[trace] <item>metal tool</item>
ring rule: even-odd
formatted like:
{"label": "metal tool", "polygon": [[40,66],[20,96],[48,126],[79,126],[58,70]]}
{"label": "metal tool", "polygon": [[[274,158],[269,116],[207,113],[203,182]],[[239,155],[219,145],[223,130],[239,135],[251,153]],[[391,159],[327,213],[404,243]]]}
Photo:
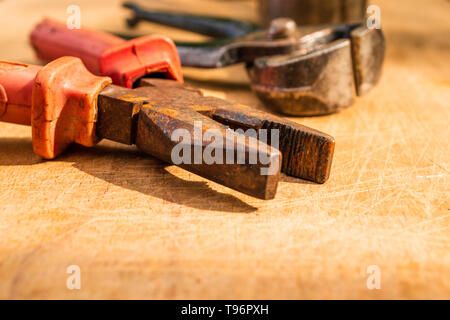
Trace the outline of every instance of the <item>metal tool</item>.
{"label": "metal tool", "polygon": [[[159,79],[142,79],[136,84],[139,88],[131,89],[110,84],[112,78],[93,76],[85,67],[80,59],[72,57],[62,57],[42,67],[6,62],[0,62],[0,121],[32,125],[33,147],[36,154],[51,160],[60,155],[72,142],[91,147],[103,138],[131,145],[136,144],[138,148],[168,163],[172,163],[172,150],[180,141],[173,138],[173,132],[177,129],[186,129],[192,139],[188,142],[182,141],[193,154],[198,147],[202,153],[212,141],[195,139],[195,121],[201,121],[202,138],[205,130],[214,129],[222,134],[223,139],[232,139],[232,143],[222,142],[223,157],[230,152],[236,159],[243,150],[245,159],[256,152],[268,159],[267,163],[229,163],[225,160],[214,164],[198,163],[192,160],[178,165],[185,169],[239,191],[263,199],[274,198],[279,177],[280,167],[287,173],[322,182],[328,177],[335,140],[329,136],[292,122],[275,117],[268,117],[263,113],[245,106],[233,104],[216,98],[202,96],[198,90],[189,88],[176,81]],[[230,132],[229,128],[280,128],[280,148],[286,156],[282,161],[279,150],[253,138],[238,140],[242,136],[235,132]],[[276,163],[280,164],[272,175],[261,175],[261,168],[270,167]]]}
{"label": "metal tool", "polygon": [[[151,100],[156,103],[161,103],[166,106],[175,107],[188,104],[193,109],[198,110],[219,122],[233,129],[269,129],[279,129],[279,149],[282,154],[281,171],[289,175],[320,183],[324,183],[328,179],[331,165],[334,147],[334,139],[328,135],[320,132],[265,112],[241,105],[210,97],[202,97],[200,91],[195,89],[182,87],[180,77],[177,81],[165,81],[163,86],[160,81]],[[38,57],[52,59],[66,55],[71,55],[74,47],[83,49],[74,50],[74,53],[84,61],[92,57],[100,58],[109,55],[101,54],[95,55],[91,48],[98,48],[104,41],[105,34],[101,32],[94,32],[88,29],[68,30],[64,24],[51,20],[45,19],[36,26],[31,34],[31,43],[36,50]],[[173,52],[161,53],[153,53],[158,59],[147,60],[147,64],[170,66],[173,74],[181,74],[180,60],[164,58],[173,56]],[[112,82],[129,88],[135,86],[150,83],[141,79],[139,83],[139,80],[120,82]],[[156,68],[157,73],[148,72],[144,77],[154,76],[161,77],[160,69]],[[91,71],[100,75],[104,75],[100,70],[91,67]],[[118,74],[124,74],[123,70],[118,67],[114,73]],[[124,66],[119,57],[117,56],[116,65]],[[157,50],[159,48],[148,43],[147,48]],[[164,45],[166,52],[176,48]],[[239,177],[230,177],[230,179],[239,179]],[[171,39],[165,39],[166,44]],[[152,80],[153,87],[156,80]],[[196,118],[192,116],[192,123]],[[98,38],[100,45],[96,44]]]}
{"label": "metal tool", "polygon": [[[129,26],[133,27],[140,21],[150,21],[221,38],[203,43],[176,43],[182,64],[186,66],[213,68],[244,62],[251,80],[252,87],[260,98],[270,107],[279,112],[289,115],[317,115],[333,113],[351,105],[355,97],[355,88],[358,95],[366,94],[379,80],[384,57],[385,43],[382,30],[369,29],[360,24],[339,24],[326,26],[298,27],[292,19],[280,18],[273,20],[268,29],[261,29],[254,25],[231,19],[218,19],[207,17],[145,10],[136,4],[128,2],[123,5],[132,10],[133,16],[127,20]],[[126,38],[133,38],[132,36],[120,35]]]}

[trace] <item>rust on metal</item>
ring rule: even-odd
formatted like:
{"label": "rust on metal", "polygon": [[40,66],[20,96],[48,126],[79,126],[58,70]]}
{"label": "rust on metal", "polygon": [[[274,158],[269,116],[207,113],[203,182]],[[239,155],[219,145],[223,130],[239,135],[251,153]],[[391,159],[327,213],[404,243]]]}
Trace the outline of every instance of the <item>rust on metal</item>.
{"label": "rust on metal", "polygon": [[[97,132],[98,136],[125,143],[132,144],[163,161],[173,163],[171,153],[173,149],[180,141],[172,139],[172,135],[176,129],[186,129],[192,138],[186,147],[191,150],[188,162],[177,165],[209,179],[245,193],[264,199],[272,199],[275,194],[280,170],[286,174],[324,184],[329,175],[334,148],[334,139],[330,136],[288,120],[242,105],[235,104],[215,97],[204,97],[199,90],[172,81],[157,79],[141,79],[138,88],[128,89],[111,85],[102,91],[99,96],[99,110]],[[223,138],[221,154],[222,159],[221,164],[196,163],[194,156],[196,147],[203,153],[211,141],[201,141],[200,145],[194,143],[194,121],[202,121],[202,134],[209,129],[216,129]],[[276,149],[269,140],[261,142],[260,136],[239,140],[240,135],[233,131],[237,129],[247,130],[254,129],[258,133],[263,129],[279,129],[279,145]],[[246,160],[252,152],[261,153],[270,161],[265,165],[260,163],[252,164],[227,163],[226,155],[231,153],[236,160],[239,150],[244,150]],[[278,171],[271,175],[261,175],[261,167],[267,167],[276,162],[280,163]],[[229,143],[230,133],[233,141]]]}
{"label": "rust on metal", "polygon": [[252,83],[252,88],[266,105],[283,114],[298,116],[307,116],[328,114],[336,112],[349,106],[353,103],[356,95],[363,95],[375,86],[380,78],[385,50],[385,41],[381,30],[369,29],[358,24],[352,25],[343,24],[326,28],[322,27],[317,32],[317,27],[303,28],[303,32],[307,35],[307,40],[296,50],[289,54],[257,58],[247,69]]}

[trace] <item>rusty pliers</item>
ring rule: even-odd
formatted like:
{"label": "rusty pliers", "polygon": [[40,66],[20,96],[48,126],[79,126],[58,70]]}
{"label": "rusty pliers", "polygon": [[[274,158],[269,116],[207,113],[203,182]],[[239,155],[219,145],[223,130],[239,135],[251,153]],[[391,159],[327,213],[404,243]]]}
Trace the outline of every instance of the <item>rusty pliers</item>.
{"label": "rusty pliers", "polygon": [[[0,63],[0,121],[33,125],[33,148],[39,156],[50,159],[54,158],[73,142],[90,147],[103,138],[126,144],[133,145],[165,162],[175,164],[204,177],[245,193],[264,199],[274,198],[280,171],[289,175],[321,183],[328,179],[334,150],[334,140],[331,136],[288,120],[240,104],[202,95],[200,91],[183,84],[180,62],[173,41],[163,36],[148,36],[127,41],[102,32],[86,29],[67,29],[66,25],[53,20],[44,19],[31,31],[30,40],[39,58],[51,62],[43,68],[15,63]],[[213,162],[195,156],[211,155]],[[275,169],[269,174],[263,174],[261,169]],[[251,157],[257,155],[260,161],[251,161]],[[278,137],[272,138],[272,132],[278,132]],[[219,135],[209,136],[213,130]],[[75,56],[81,59],[65,57],[69,55]],[[187,135],[177,136],[182,131]],[[248,133],[248,139],[241,140]]]}
{"label": "rusty pliers", "polygon": [[[201,176],[244,193],[263,199],[272,199],[275,195],[281,170],[289,174],[323,183],[328,176],[335,141],[329,136],[292,122],[275,117],[269,117],[260,111],[212,97],[204,97],[198,90],[185,86],[179,82],[165,79],[140,79],[135,89],[113,85],[111,77],[95,76],[87,70],[80,59],[73,57],[61,57],[42,67],[17,63],[0,61],[0,121],[31,125],[34,152],[47,160],[59,156],[70,144],[75,143],[90,147],[102,139],[106,139],[129,145],[135,145],[141,150],[167,163],[174,164]],[[229,128],[252,129],[258,132],[262,129],[279,129],[280,148],[273,147],[270,141],[260,141],[260,136],[246,136]],[[254,163],[250,160],[253,155],[260,157]],[[208,151],[213,161],[207,160]],[[215,134],[207,136],[213,129]],[[177,135],[177,131],[185,135]]]}
{"label": "rusty pliers", "polygon": [[132,10],[133,16],[126,21],[132,27],[144,20],[192,31],[217,38],[211,42],[197,43],[176,42],[182,64],[186,66],[209,68],[222,67],[242,62],[246,64],[252,87],[259,97],[270,107],[279,112],[289,115],[317,115],[333,113],[352,104],[356,95],[363,95],[374,87],[380,78],[384,58],[385,42],[382,31],[377,29],[369,29],[361,23],[306,27],[297,27],[293,20],[285,18],[274,19],[268,29],[263,29],[253,24],[237,20],[153,11],[146,10],[134,3],[128,2],[123,5]]}

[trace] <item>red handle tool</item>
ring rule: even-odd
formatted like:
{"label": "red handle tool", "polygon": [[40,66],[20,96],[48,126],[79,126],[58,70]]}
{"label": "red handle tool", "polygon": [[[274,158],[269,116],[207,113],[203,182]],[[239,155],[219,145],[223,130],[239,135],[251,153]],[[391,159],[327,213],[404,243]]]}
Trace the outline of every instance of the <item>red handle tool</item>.
{"label": "red handle tool", "polygon": [[85,67],[80,59],[71,57],[64,57],[54,61],[43,67],[9,62],[0,62],[0,121],[28,125],[32,125],[32,138],[34,152],[44,158],[50,159],[54,158],[73,142],[86,146],[93,146],[98,140],[95,134],[95,125],[97,117],[97,96],[102,89],[111,83],[111,79],[107,77],[100,77],[92,75]]}
{"label": "red handle tool", "polygon": [[[326,134],[245,106],[210,97],[204,97],[198,91],[171,80],[151,79],[141,79],[138,89],[130,89],[109,84],[113,81],[108,77],[93,76],[78,57],[62,57],[42,67],[0,61],[0,120],[31,125],[34,152],[41,156],[50,159],[56,157],[72,142],[90,147],[103,138],[131,145],[136,144],[138,148],[166,162],[177,164],[197,174],[243,192],[266,199],[274,197],[280,169],[290,175],[322,183],[328,179],[334,147],[334,139]],[[264,139],[253,146],[250,141],[231,143],[222,143],[220,157],[231,151],[234,157],[245,151],[244,159],[250,159],[250,154],[262,154],[270,163],[229,163],[224,161],[211,166],[204,163],[173,163],[172,154],[178,141],[171,136],[178,129],[186,130],[191,139],[182,142],[191,151],[200,146],[201,150],[209,148],[209,143],[202,139],[200,144],[196,142],[196,120],[207,124],[200,130],[215,129],[227,138],[229,129],[277,130],[279,134],[279,148],[269,147],[264,151]],[[260,169],[277,164],[273,175],[261,175]],[[251,138],[255,144],[257,139]],[[231,133],[237,137],[238,133]]]}
{"label": "red handle tool", "polygon": [[66,25],[50,19],[45,19],[33,29],[30,37],[31,43],[37,53],[38,58],[48,62],[63,56],[73,56],[81,58],[88,70],[97,75],[110,77],[114,84],[130,88],[140,78],[151,73],[160,73],[166,78],[184,82],[181,70],[181,65],[177,50],[172,40],[164,36],[154,35],[145,36],[127,41],[107,33],[85,29],[69,29]]}
{"label": "red handle tool", "polygon": [[[111,78],[95,76],[88,71],[80,59],[75,57],[61,57],[42,67],[0,61],[0,90],[1,94],[0,107],[1,112],[0,120],[17,123],[31,124],[33,148],[36,154],[49,159],[55,158],[71,144],[76,143],[86,146],[92,146],[102,138],[137,146],[141,150],[156,157],[165,162],[179,165],[187,170],[231,188],[262,199],[271,199],[275,196],[282,158],[280,151],[254,139],[242,141],[233,139],[231,146],[226,143],[220,146],[222,157],[231,151],[234,159],[244,152],[243,159],[250,159],[251,154],[262,154],[269,163],[214,163],[210,166],[205,163],[174,163],[172,153],[178,142],[171,134],[180,128],[196,139],[195,121],[203,121],[207,124],[201,127],[202,132],[210,128],[219,131],[225,140],[229,133],[226,126],[213,120],[212,113],[216,111],[220,117],[219,110],[213,110],[214,106],[221,107],[217,101],[209,108],[210,99],[201,96],[197,91],[186,88],[173,80],[149,79],[141,82],[150,84],[133,90],[110,84]],[[183,144],[192,151],[199,147],[202,154],[209,145],[202,137],[201,143],[191,139]],[[273,164],[277,164],[271,175],[261,175],[261,168],[267,168]],[[196,110],[195,106],[200,106],[202,112],[208,109],[209,116]],[[232,137],[240,138],[235,132]],[[158,102],[152,105],[153,98]],[[190,105],[190,101],[194,101],[194,106]],[[206,109],[202,102],[207,103]]]}

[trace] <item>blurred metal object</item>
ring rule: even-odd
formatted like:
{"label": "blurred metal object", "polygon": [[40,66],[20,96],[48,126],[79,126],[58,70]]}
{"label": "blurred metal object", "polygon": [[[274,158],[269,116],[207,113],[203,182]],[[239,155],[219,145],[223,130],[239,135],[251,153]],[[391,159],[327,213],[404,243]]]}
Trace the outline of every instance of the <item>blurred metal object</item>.
{"label": "blurred metal object", "polygon": [[362,95],[368,92],[378,83],[381,73],[385,48],[385,41],[381,30],[369,29],[358,24],[342,24],[319,28],[313,27],[306,27],[300,28],[304,32],[301,38],[304,42],[293,52],[288,54],[260,57],[247,66],[253,89],[261,100],[268,106],[276,111],[289,115],[305,115],[312,116],[333,113],[348,107],[354,102],[355,94]]}
{"label": "blurred metal object", "polygon": [[[333,113],[349,106],[353,103],[356,94],[361,95],[370,90],[379,81],[384,57],[385,43],[382,31],[377,29],[368,29],[364,23],[352,23],[297,27],[295,21],[289,18],[277,18],[272,20],[269,28],[256,28],[251,33],[241,29],[245,35],[231,38],[225,21],[219,19],[220,23],[215,27],[215,18],[146,10],[133,3],[127,3],[126,7],[133,10],[133,17],[127,21],[132,27],[141,20],[155,22],[205,34],[213,31],[217,38],[212,41],[200,43],[176,43],[182,65],[206,68],[216,68],[244,62],[251,80],[252,87],[259,97],[270,107],[278,112],[289,115],[319,115]],[[198,27],[205,24],[209,26],[206,31]],[[233,28],[239,25],[238,21],[232,21]]]}
{"label": "blurred metal object", "polygon": [[265,26],[269,26],[273,19],[281,17],[287,17],[291,18],[299,25],[327,24],[332,23],[344,23],[362,21],[364,18],[367,4],[367,0],[260,0],[260,11],[262,22]]}

